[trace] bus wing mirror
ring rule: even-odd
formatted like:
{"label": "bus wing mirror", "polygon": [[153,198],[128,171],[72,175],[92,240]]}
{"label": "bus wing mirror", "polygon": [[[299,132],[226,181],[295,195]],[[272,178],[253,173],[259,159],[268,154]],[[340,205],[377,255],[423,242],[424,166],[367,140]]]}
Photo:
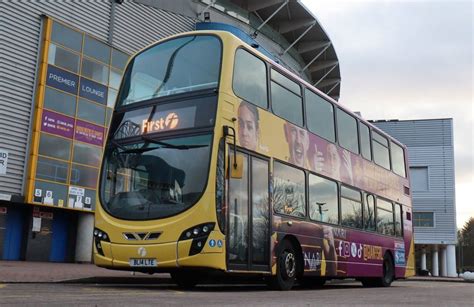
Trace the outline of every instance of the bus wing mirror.
{"label": "bus wing mirror", "polygon": [[230,177],[236,179],[242,179],[243,175],[243,156],[238,154],[237,155],[233,157],[236,159],[231,159],[230,168]]}
{"label": "bus wing mirror", "polygon": [[[236,133],[234,128],[229,126],[224,126],[223,129],[224,137],[230,136],[233,140],[232,148],[233,150],[233,156],[230,162],[230,169],[231,169],[230,173],[230,177],[232,178],[241,179],[243,175],[243,157],[242,155],[238,155],[236,151]],[[232,134],[230,134],[230,131],[232,131]]]}

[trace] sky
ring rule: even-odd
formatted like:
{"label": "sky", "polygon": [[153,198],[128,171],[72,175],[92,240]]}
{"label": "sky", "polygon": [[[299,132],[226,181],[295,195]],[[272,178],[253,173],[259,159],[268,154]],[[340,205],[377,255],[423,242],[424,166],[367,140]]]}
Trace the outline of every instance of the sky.
{"label": "sky", "polygon": [[474,6],[472,0],[303,0],[302,2],[311,10],[327,33],[331,40],[338,56],[341,75],[341,91],[339,101],[354,111],[360,111],[365,119],[400,119],[453,118],[454,130],[454,139],[457,225],[460,229],[470,217],[474,217],[474,198],[471,193],[474,188],[474,157],[473,56],[473,24]]}

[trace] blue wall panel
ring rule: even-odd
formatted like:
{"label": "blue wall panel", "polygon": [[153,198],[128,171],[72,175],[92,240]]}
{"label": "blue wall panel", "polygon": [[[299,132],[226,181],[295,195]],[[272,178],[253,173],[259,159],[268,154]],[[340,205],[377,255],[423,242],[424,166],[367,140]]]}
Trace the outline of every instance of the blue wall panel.
{"label": "blue wall panel", "polygon": [[69,230],[69,225],[71,221],[72,216],[66,212],[56,211],[54,215],[52,226],[52,237],[50,257],[50,262],[66,262],[68,244]]}
{"label": "blue wall panel", "polygon": [[4,251],[2,259],[5,260],[20,260],[21,254],[21,248],[23,240],[23,234],[24,222],[26,219],[25,215],[25,211],[19,208],[10,207],[8,210],[6,222],[6,228],[4,244],[3,249]]}

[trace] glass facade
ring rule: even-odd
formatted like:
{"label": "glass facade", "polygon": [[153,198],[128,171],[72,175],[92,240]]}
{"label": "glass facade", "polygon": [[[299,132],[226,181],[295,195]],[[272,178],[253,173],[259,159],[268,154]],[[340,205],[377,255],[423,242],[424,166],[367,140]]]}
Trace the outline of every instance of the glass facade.
{"label": "glass facade", "polygon": [[434,227],[434,213],[432,212],[414,212],[413,215],[413,226],[416,227]]}
{"label": "glass facade", "polygon": [[117,91],[129,56],[87,34],[50,19],[48,19],[44,47],[46,63],[41,63],[46,73],[41,78],[38,101],[37,118],[37,130],[34,136],[38,141],[31,143],[39,145],[33,151],[32,189],[28,196],[29,202],[81,210],[94,210],[99,171],[108,126],[115,101]]}

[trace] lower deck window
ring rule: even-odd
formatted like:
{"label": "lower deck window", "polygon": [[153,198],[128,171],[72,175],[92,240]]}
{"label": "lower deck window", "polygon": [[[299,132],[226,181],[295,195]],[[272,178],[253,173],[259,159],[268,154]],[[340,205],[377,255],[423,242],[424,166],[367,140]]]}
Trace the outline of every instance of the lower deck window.
{"label": "lower deck window", "polygon": [[315,175],[309,174],[309,211],[310,219],[316,221],[320,221],[333,224],[338,224],[338,204],[337,183]]}
{"label": "lower deck window", "polygon": [[361,192],[342,186],[341,189],[341,225],[357,228],[362,228],[362,211]]}
{"label": "lower deck window", "polygon": [[305,195],[305,176],[304,172],[300,170],[281,163],[275,162],[274,165],[274,191],[273,195],[274,201],[274,211],[277,213],[285,214],[293,216],[302,217],[306,216]]}
{"label": "lower deck window", "polygon": [[394,225],[393,210],[392,203],[381,199],[377,199],[377,214],[376,212],[377,220],[377,232],[387,235],[394,235]]}

